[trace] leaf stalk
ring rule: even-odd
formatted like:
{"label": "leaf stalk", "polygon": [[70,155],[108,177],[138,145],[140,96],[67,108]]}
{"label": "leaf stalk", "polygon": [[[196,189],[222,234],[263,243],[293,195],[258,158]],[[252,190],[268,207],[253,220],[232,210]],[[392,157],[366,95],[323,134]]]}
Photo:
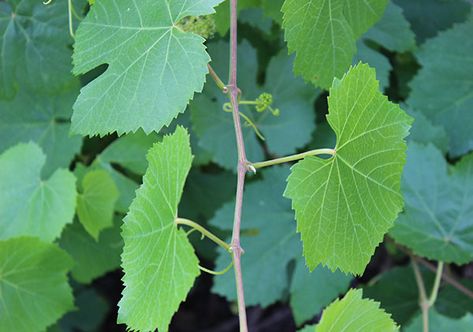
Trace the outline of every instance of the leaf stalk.
{"label": "leaf stalk", "polygon": [[318,149],[312,150],[298,154],[288,156],[274,159],[266,161],[254,163],[250,164],[256,169],[271,166],[279,164],[285,163],[302,159],[308,156],[327,155],[335,156],[336,152],[334,149],[325,148],[323,149]]}
{"label": "leaf stalk", "polygon": [[225,249],[226,251],[230,252],[231,248],[231,246],[206,229],[200,225],[188,219],[182,218],[176,218],[175,223],[178,225],[184,225],[188,226],[192,228],[192,230],[195,230],[199,232],[204,236],[208,238],[218,245]]}

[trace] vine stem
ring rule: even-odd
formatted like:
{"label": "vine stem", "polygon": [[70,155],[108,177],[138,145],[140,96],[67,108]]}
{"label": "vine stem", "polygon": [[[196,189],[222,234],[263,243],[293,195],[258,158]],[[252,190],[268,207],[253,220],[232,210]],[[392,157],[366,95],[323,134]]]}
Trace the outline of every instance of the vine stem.
{"label": "vine stem", "polygon": [[243,194],[248,163],[246,157],[245,147],[241,127],[238,100],[239,90],[237,84],[237,0],[231,0],[230,5],[230,54],[229,77],[229,82],[227,86],[229,90],[230,101],[233,109],[233,118],[238,152],[237,181],[232,239],[231,246],[235,275],[236,286],[238,305],[239,322],[240,326],[240,332],[248,332],[246,313],[246,307],[244,297],[244,289],[242,277],[241,260],[241,255],[243,251],[240,242],[240,231],[242,210]]}
{"label": "vine stem", "polygon": [[419,291],[419,304],[422,312],[423,328],[423,332],[429,332],[429,309],[434,305],[437,298],[438,293],[442,277],[444,264],[443,262],[439,262],[437,268],[436,275],[433,287],[429,299],[427,296],[423,279],[416,258],[411,254],[411,261],[416,281]]}
{"label": "vine stem", "polygon": [[204,236],[205,236],[223,248],[227,251],[231,251],[231,246],[222,240],[206,229],[197,223],[188,219],[182,218],[176,218],[175,223],[178,225],[186,225],[199,232]]}
{"label": "vine stem", "polygon": [[292,155],[284,157],[266,161],[254,163],[250,164],[256,169],[271,166],[284,163],[302,159],[308,156],[325,155],[330,155],[334,156],[336,152],[334,149],[317,149],[309,151],[303,153]]}

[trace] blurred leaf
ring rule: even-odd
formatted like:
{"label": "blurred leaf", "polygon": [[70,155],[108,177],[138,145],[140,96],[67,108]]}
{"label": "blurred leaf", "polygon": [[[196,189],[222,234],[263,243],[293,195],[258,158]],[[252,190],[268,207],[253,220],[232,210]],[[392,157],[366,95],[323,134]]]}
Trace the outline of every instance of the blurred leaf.
{"label": "blurred leaf", "polygon": [[450,30],[441,33],[436,37],[426,42],[416,55],[422,67],[418,74],[410,84],[412,92],[407,102],[413,108],[424,113],[434,124],[443,126],[448,134],[450,146],[449,152],[452,156],[457,157],[473,149],[473,68],[471,64],[473,51],[473,38],[464,38],[473,32],[473,15],[465,24],[456,25]]}
{"label": "blurred leaf", "polygon": [[376,69],[376,77],[379,81],[381,90],[385,90],[389,85],[389,77],[392,67],[388,59],[381,53],[365,44],[361,39],[357,44],[358,52],[354,58],[353,64],[355,65],[360,61],[368,64]]}
{"label": "blurred leaf", "polygon": [[445,154],[448,150],[448,137],[443,127],[438,125],[434,125],[423,113],[416,111],[412,110],[408,110],[408,114],[412,116],[415,120],[410,131],[410,135],[408,136],[408,140],[424,144],[428,144],[430,143],[434,145],[441,151]]}
{"label": "blurred leaf", "polygon": [[405,202],[405,212],[400,215],[390,233],[396,241],[410,248],[418,255],[431,259],[449,263],[464,264],[473,260],[473,203],[471,192],[473,185],[473,154],[466,156],[453,167],[449,168],[441,153],[432,145],[424,146],[413,143],[409,143],[407,163],[403,174],[402,185],[402,190]]}
{"label": "blurred leaf", "polygon": [[0,242],[0,288],[1,292],[0,311],[0,331],[28,332],[43,331],[58,320],[63,315],[74,308],[72,291],[67,282],[67,273],[73,264],[69,256],[55,245],[42,242],[37,238],[20,237]]}
{"label": "blurred leaf", "polygon": [[[457,320],[453,319],[443,316],[438,313],[432,308],[429,312],[429,332],[444,332],[448,331],[463,332],[471,332],[473,329],[473,317],[470,313],[461,319]],[[422,317],[420,314],[411,324],[404,329],[405,332],[415,332],[422,331],[423,326]]]}
{"label": "blurred leaf", "polygon": [[71,225],[67,226],[59,242],[61,247],[69,253],[75,262],[71,272],[74,279],[81,283],[87,284],[106,273],[114,270],[118,268],[120,264],[120,255],[122,250],[123,244],[120,234],[120,228],[121,222],[116,220],[113,227],[103,230],[98,237],[98,241],[91,237],[79,222],[75,222]]}
{"label": "blurred leaf", "polygon": [[39,146],[34,143],[19,144],[5,151],[0,157],[0,239],[7,239],[12,237],[28,235],[40,237],[44,241],[51,242],[58,238],[65,225],[72,222],[76,204],[75,176],[67,170],[61,169],[56,170],[48,180],[41,180],[40,173],[46,161],[46,157]]}
{"label": "blurred leaf", "polygon": [[0,153],[9,148],[21,142],[26,143],[33,141],[39,144],[46,154],[47,158],[43,171],[43,176],[49,176],[59,167],[68,168],[75,154],[79,152],[82,144],[82,138],[78,136],[70,136],[69,132],[70,126],[70,118],[72,111],[72,105],[79,91],[78,82],[74,81],[72,85],[54,94],[36,93],[30,90],[21,89],[12,101],[0,101]]}

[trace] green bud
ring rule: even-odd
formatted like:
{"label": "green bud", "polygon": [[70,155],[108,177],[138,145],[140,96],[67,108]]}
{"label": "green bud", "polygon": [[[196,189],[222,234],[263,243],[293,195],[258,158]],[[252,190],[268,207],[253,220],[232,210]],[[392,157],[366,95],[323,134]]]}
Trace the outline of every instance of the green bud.
{"label": "green bud", "polygon": [[272,103],[273,102],[273,98],[271,94],[267,93],[262,93],[256,100],[256,108],[257,112],[262,112],[266,110]]}
{"label": "green bud", "polygon": [[176,25],[182,30],[187,32],[191,32],[199,35],[206,39],[210,38],[215,34],[216,30],[216,26],[215,21],[212,15],[207,15],[203,16],[189,16],[182,19]]}

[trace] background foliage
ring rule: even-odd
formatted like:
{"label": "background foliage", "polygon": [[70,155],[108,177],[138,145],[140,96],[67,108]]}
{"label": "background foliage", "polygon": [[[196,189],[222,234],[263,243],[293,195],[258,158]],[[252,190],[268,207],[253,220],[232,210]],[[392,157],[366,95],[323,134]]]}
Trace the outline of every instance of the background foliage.
{"label": "background foliage", "polygon": [[[230,236],[235,182],[236,147],[231,115],[221,108],[227,100],[208,76],[205,83],[189,60],[205,64],[211,57],[213,68],[223,77],[228,69],[228,0],[215,7],[215,34],[207,39],[187,34],[173,36],[169,28],[184,16],[207,14],[220,0],[201,0],[207,9],[196,12],[190,7],[181,11],[174,22],[162,15],[161,1],[143,1],[144,19],[156,25],[155,30],[144,31],[134,45],[125,44],[134,32],[100,25],[125,25],[120,13],[132,9],[122,0],[117,8],[103,0],[105,10],[87,18],[76,32],[77,43],[69,36],[67,1],[56,0],[47,6],[36,0],[9,0],[0,2],[0,331],[125,331],[125,325],[117,325],[118,304],[123,287],[121,265],[134,267],[134,255],[119,257],[130,240],[122,223],[141,182],[151,173],[166,174],[165,179],[189,172],[179,204],[179,215],[201,223],[224,238]],[[258,113],[252,105],[241,108],[265,138],[263,142],[248,124],[243,127],[249,161],[258,161],[316,148],[335,146],[335,136],[326,119],[330,107],[327,98],[333,76],[341,77],[350,65],[362,61],[375,69],[382,91],[415,119],[408,141],[408,156],[402,179],[404,210],[373,255],[348,262],[362,275],[354,277],[318,265],[311,274],[306,267],[290,201],[283,194],[290,167],[282,166],[264,170],[250,178],[244,197],[242,246],[244,279],[251,331],[294,331],[319,322],[322,310],[337,298],[346,295],[328,307],[316,331],[333,326],[333,316],[350,301],[367,310],[366,315],[379,310],[375,299],[405,331],[422,331],[417,287],[406,250],[426,259],[448,263],[444,272],[463,286],[462,291],[444,281],[434,308],[430,311],[431,331],[473,331],[473,151],[473,18],[471,2],[464,0],[402,0],[378,1],[381,18],[363,16],[365,8],[350,8],[349,1],[336,0],[331,8],[312,2],[326,21],[330,10],[339,23],[335,36],[325,35],[327,22],[298,21],[305,0],[252,0],[239,0],[239,85],[246,100],[256,99],[262,92],[270,92],[281,115]],[[219,270],[228,265],[228,255],[196,234],[189,235],[195,254],[180,230],[169,229],[169,237],[178,243],[193,267],[172,281],[184,289],[192,288],[185,303],[169,305],[169,316],[180,307],[170,326],[171,331],[237,331],[234,282],[232,273],[216,278],[203,274],[197,277],[196,255],[202,264]],[[147,151],[167,133],[175,132],[178,125],[188,128],[189,138],[177,128],[176,146],[186,150],[187,138],[194,156],[178,173],[154,159],[148,170]],[[139,130],[136,120],[158,110],[164,121]],[[161,94],[167,104],[146,104],[139,115],[134,106],[150,94]],[[84,0],[75,0],[74,30],[90,9]],[[189,84],[178,88],[168,83],[173,80],[173,69],[185,74]],[[336,43],[342,50],[320,61],[307,61],[320,58]],[[421,270],[429,290],[435,275],[428,269]],[[145,203],[138,199],[131,206],[130,221]],[[394,329],[389,320],[378,317],[383,330]],[[187,55],[180,47],[197,46],[199,53]],[[307,40],[298,38],[299,30],[313,29]],[[167,301],[166,294],[142,293],[147,296]],[[101,136],[90,138],[76,134],[89,131]],[[111,38],[95,39],[103,28]],[[158,67],[162,56],[169,58],[168,66]],[[149,250],[150,243],[139,241],[142,251]],[[124,98],[123,88],[132,91],[133,98]],[[72,108],[75,101],[74,126],[71,131]],[[130,312],[131,321],[144,312]],[[164,201],[156,195],[153,202],[156,206]],[[203,88],[188,105],[186,100]],[[139,261],[139,266],[156,263]],[[144,185],[136,195],[148,190]],[[181,8],[181,0],[172,5]],[[119,48],[134,49],[127,53]],[[121,301],[134,301],[126,296]]]}

